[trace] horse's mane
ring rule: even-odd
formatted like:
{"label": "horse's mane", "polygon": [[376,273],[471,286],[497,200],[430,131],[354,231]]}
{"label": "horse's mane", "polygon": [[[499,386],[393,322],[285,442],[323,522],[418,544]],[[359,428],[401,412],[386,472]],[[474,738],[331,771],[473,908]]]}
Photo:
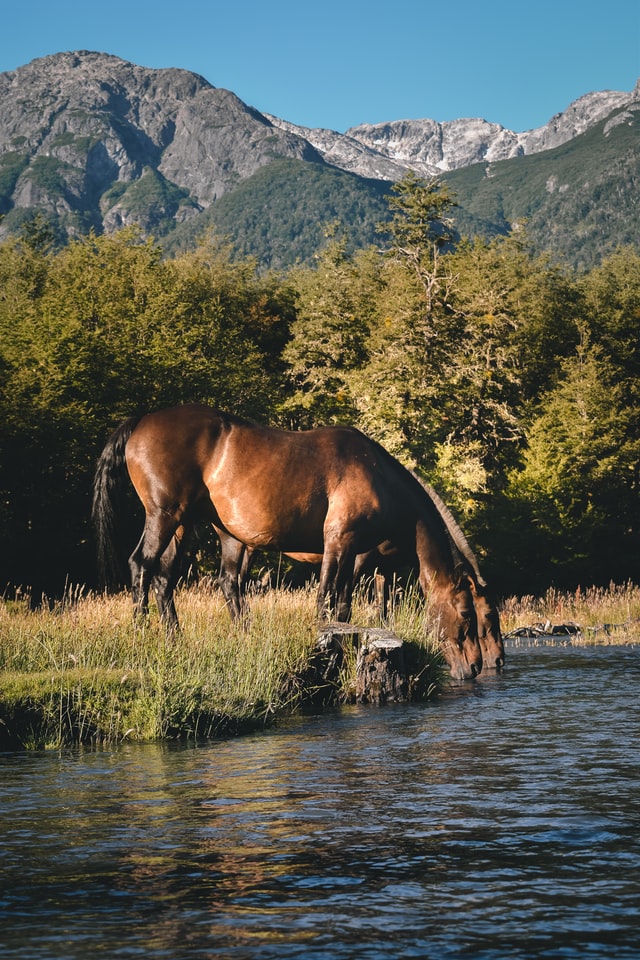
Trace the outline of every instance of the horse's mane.
{"label": "horse's mane", "polygon": [[430,498],[445,523],[448,535],[453,545],[461,555],[470,565],[478,584],[485,588],[487,584],[480,572],[477,559],[462,530],[450,510],[433,487],[424,481],[412,471],[407,471],[414,477]]}
{"label": "horse's mane", "polygon": [[418,486],[422,494],[426,494],[436,511],[442,523],[446,536],[453,551],[470,567],[468,571],[479,586],[486,587],[486,582],[480,572],[477,559],[462,530],[450,510],[433,487],[424,481],[411,469],[407,467],[394,457],[378,442],[364,435],[367,440],[372,443],[390,464],[394,468],[408,478],[409,482]]}

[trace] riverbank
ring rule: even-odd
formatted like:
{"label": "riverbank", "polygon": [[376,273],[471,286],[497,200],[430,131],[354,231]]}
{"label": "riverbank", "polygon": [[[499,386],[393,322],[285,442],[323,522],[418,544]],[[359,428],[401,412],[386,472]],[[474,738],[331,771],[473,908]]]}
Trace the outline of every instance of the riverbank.
{"label": "riverbank", "polygon": [[[65,745],[210,738],[259,729],[311,704],[348,703],[354,698],[356,655],[349,645],[337,679],[325,684],[318,661],[315,589],[272,590],[252,598],[249,626],[232,625],[219,590],[206,583],[178,591],[177,602],[183,628],[178,636],[168,641],[154,611],[148,625],[134,629],[129,595],[101,596],[74,591],[50,609],[30,610],[26,598],[0,603],[0,749],[57,747]],[[544,597],[510,598],[500,608],[504,635],[527,625],[573,623],[580,627],[579,642],[627,642],[640,640],[640,588],[632,584],[569,593],[550,590]],[[417,698],[438,695],[448,682],[448,673],[428,628],[428,616],[417,596],[410,594],[394,611],[393,630],[405,640],[410,675],[419,679]],[[355,601],[353,623],[374,625],[375,610],[360,593]]]}
{"label": "riverbank", "polygon": [[[154,611],[147,626],[134,628],[129,595],[99,596],[73,592],[50,609],[30,610],[26,599],[0,603],[0,749],[56,747],[63,745],[207,738],[258,729],[312,703],[350,702],[355,690],[355,653],[347,644],[339,675],[325,682],[318,659],[315,590],[273,590],[252,598],[250,620],[246,627],[231,622],[221,594],[215,587],[206,583],[177,592],[181,631],[175,638],[167,639]],[[446,669],[427,627],[423,605],[411,596],[396,609],[394,627],[406,644],[409,674],[421,680],[416,685],[422,697],[432,696],[446,684]],[[375,624],[375,612],[361,595],[354,604],[354,624]]]}
{"label": "riverbank", "polygon": [[503,636],[524,628],[552,629],[563,626],[578,627],[578,636],[574,635],[575,642],[590,643],[621,643],[638,642],[640,638],[640,587],[630,582],[620,585],[611,584],[608,588],[592,587],[565,593],[551,588],[541,597],[527,596],[510,598],[501,604],[500,612]]}

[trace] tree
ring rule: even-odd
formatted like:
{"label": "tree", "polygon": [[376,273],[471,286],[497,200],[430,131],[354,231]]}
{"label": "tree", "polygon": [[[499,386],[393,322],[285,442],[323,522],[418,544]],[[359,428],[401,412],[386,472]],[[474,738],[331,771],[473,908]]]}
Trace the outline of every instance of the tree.
{"label": "tree", "polygon": [[[640,407],[640,339],[638,332],[640,317],[640,255],[630,248],[622,248],[583,278],[582,289],[585,300],[585,310],[586,324],[591,342],[601,348],[611,365],[612,371],[626,407],[637,412]],[[636,416],[628,424],[628,440],[640,446],[640,416]]]}
{"label": "tree", "polygon": [[358,425],[381,442],[396,456],[409,465],[432,463],[434,442],[442,433],[442,418],[438,403],[438,396],[453,334],[447,303],[454,280],[446,271],[443,250],[452,238],[451,222],[448,215],[454,203],[446,188],[436,180],[425,181],[410,173],[393,187],[388,200],[390,220],[378,226],[388,239],[388,249],[378,265],[380,278],[375,290],[376,304],[372,315],[366,349],[366,362],[353,370],[349,377]]}
{"label": "tree", "polygon": [[279,406],[285,424],[306,428],[322,424],[345,422],[353,423],[357,416],[357,405],[352,386],[352,374],[366,362],[368,337],[375,305],[375,292],[380,283],[377,254],[373,251],[364,251],[351,258],[346,255],[346,242],[344,238],[331,240],[320,254],[316,268],[300,268],[293,273],[292,278],[296,289],[297,315],[291,326],[291,340],[284,349],[283,357],[288,366],[290,393]]}
{"label": "tree", "polygon": [[542,259],[532,258],[522,237],[517,234],[490,241],[463,242],[448,258],[450,271],[458,278],[451,300],[451,310],[459,319],[455,326],[457,341],[450,353],[448,372],[449,391],[444,400],[452,427],[450,441],[480,447],[484,468],[491,472],[493,484],[503,481],[507,469],[516,463],[530,413],[545,389],[555,383],[563,358],[571,354],[578,339],[577,306],[578,298],[574,283]]}
{"label": "tree", "polygon": [[[639,558],[637,539],[637,494],[628,481],[635,476],[638,450],[634,442],[629,443],[629,423],[637,414],[626,406],[623,389],[616,381],[614,369],[600,348],[584,343],[563,366],[564,376],[548,396],[527,432],[527,446],[522,469],[513,475],[510,496],[525,504],[533,530],[532,555],[547,554],[543,577],[561,586],[572,587],[585,582],[598,582],[605,585],[612,579],[626,579]],[[526,535],[521,548],[528,550]]]}
{"label": "tree", "polygon": [[392,192],[387,199],[388,207],[392,215],[390,219],[378,226],[379,231],[389,237],[389,252],[391,257],[403,263],[413,271],[423,290],[426,310],[430,313],[438,299],[446,301],[452,277],[441,270],[441,254],[453,243],[454,233],[451,213],[456,204],[447,186],[437,178],[422,180],[412,171],[408,171],[402,179],[393,185]]}

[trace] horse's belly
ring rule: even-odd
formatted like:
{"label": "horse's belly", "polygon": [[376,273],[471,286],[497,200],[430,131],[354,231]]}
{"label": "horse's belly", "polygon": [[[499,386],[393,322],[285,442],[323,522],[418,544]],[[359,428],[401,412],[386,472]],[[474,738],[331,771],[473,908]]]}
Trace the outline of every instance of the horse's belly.
{"label": "horse's belly", "polygon": [[259,498],[246,498],[239,501],[230,501],[214,504],[221,525],[235,538],[248,545],[260,548],[290,552],[322,553],[324,548],[323,530],[325,510],[300,510],[290,503],[278,507]]}
{"label": "horse's belly", "polygon": [[303,434],[285,434],[286,443],[278,431],[252,431],[233,432],[221,446],[205,477],[212,504],[222,526],[234,537],[247,545],[286,552],[323,554],[325,547],[325,537],[338,542],[344,534],[353,534],[358,541],[367,541],[364,550],[387,538],[379,528],[382,514],[379,492],[373,480],[372,469],[355,453],[349,461],[335,445],[333,433],[329,433],[323,442],[310,444]]}

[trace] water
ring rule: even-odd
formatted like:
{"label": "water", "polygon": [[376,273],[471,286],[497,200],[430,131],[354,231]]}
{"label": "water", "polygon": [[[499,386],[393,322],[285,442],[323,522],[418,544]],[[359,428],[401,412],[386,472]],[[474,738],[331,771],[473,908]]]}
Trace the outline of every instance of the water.
{"label": "water", "polygon": [[345,958],[556,958],[621,960],[640,957],[640,764],[639,647],[511,646],[506,671],[454,687],[443,697],[425,706],[357,707],[294,721],[283,728],[255,736],[193,747],[125,745],[113,751],[0,755],[0,956],[5,960],[114,958],[186,960],[228,958],[338,960]]}

